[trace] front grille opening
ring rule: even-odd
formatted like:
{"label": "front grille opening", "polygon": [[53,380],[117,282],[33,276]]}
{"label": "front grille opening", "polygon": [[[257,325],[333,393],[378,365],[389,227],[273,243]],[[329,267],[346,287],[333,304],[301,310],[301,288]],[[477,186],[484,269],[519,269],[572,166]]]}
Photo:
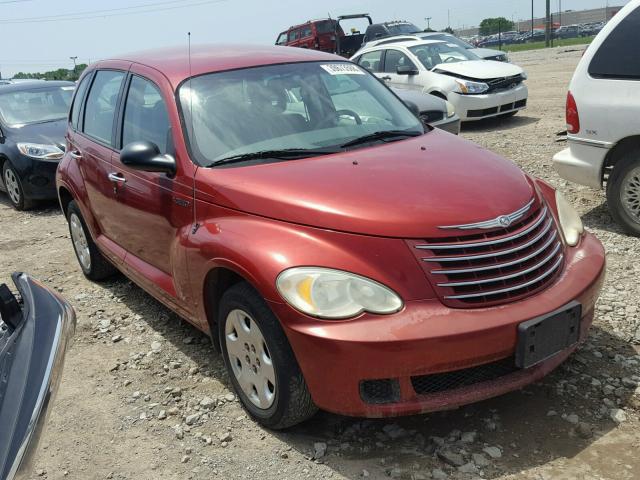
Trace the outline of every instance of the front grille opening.
{"label": "front grille opening", "polygon": [[478,118],[498,113],[498,107],[490,107],[490,108],[475,110],[468,110],[467,113],[467,117],[472,118]]}
{"label": "front grille opening", "polygon": [[520,370],[516,367],[514,357],[513,356],[494,362],[465,369],[442,373],[411,377],[411,382],[415,392],[419,395],[435,394],[441,392],[453,390],[495,380]]}
{"label": "front grille opening", "polygon": [[514,105],[514,108],[521,108],[526,106],[527,104],[527,99],[521,99],[523,100],[516,101]]}
{"label": "front grille opening", "polygon": [[400,401],[400,389],[398,379],[382,379],[380,380],[365,380],[360,383],[360,396],[365,403],[372,404],[381,404],[396,403]]}

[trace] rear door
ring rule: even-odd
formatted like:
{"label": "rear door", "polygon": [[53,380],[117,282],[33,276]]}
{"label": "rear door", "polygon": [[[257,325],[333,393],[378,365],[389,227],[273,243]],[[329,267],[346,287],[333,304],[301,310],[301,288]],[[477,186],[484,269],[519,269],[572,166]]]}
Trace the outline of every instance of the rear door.
{"label": "rear door", "polygon": [[69,134],[69,153],[77,163],[83,177],[87,198],[97,230],[96,241],[103,247],[103,251],[114,260],[122,260],[124,255],[111,241],[114,225],[117,219],[112,210],[113,191],[108,179],[111,168],[111,159],[114,149],[114,129],[117,107],[127,73],[122,70],[100,69],[85,79],[79,87],[78,96],[81,89],[89,88],[82,106],[75,104],[72,108],[72,128]]}

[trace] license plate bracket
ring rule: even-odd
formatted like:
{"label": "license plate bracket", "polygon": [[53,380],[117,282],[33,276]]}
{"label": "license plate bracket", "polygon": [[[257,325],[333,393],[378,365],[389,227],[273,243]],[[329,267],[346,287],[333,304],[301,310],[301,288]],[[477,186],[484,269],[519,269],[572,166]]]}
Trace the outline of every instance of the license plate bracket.
{"label": "license plate bracket", "polygon": [[518,324],[518,341],[516,351],[516,367],[521,368],[529,368],[576,344],[580,337],[580,322],[582,315],[582,305],[574,301],[560,309],[540,317]]}

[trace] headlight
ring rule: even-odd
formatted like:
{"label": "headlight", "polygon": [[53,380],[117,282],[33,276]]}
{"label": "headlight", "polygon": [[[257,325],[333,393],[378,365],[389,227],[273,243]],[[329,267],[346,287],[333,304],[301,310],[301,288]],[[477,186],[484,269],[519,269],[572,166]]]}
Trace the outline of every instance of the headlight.
{"label": "headlight", "polygon": [[560,226],[563,232],[566,242],[570,246],[576,246],[579,242],[581,237],[584,232],[584,226],[578,213],[559,191],[556,191],[556,202]]}
{"label": "headlight", "polygon": [[489,87],[486,83],[469,81],[468,80],[456,79],[457,89],[458,93],[467,94],[480,94],[484,93],[488,91]]}
{"label": "headlight", "polygon": [[446,105],[447,109],[447,118],[453,117],[455,114],[455,108],[451,102],[445,100]]}
{"label": "headlight", "polygon": [[284,271],[277,277],[276,284],[279,292],[289,304],[301,312],[316,317],[331,319],[344,319],[354,317],[365,311],[376,314],[392,314],[403,308],[403,302],[397,294],[388,288],[374,281],[349,272],[317,267],[296,267]]}
{"label": "headlight", "polygon": [[524,70],[521,75],[521,76],[523,80],[527,80],[528,78],[528,76],[526,72]]}
{"label": "headlight", "polygon": [[25,156],[36,159],[49,160],[58,160],[63,157],[64,153],[60,148],[54,145],[49,145],[29,143],[18,143],[17,146],[20,152]]}

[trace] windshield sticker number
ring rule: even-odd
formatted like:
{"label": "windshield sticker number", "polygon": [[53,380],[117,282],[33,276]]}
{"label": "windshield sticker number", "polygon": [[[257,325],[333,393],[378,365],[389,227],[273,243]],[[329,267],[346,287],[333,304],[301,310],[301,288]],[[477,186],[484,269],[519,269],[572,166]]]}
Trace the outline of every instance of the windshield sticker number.
{"label": "windshield sticker number", "polygon": [[345,63],[340,63],[336,64],[324,64],[320,66],[331,75],[365,75],[365,72],[357,66],[353,64]]}

